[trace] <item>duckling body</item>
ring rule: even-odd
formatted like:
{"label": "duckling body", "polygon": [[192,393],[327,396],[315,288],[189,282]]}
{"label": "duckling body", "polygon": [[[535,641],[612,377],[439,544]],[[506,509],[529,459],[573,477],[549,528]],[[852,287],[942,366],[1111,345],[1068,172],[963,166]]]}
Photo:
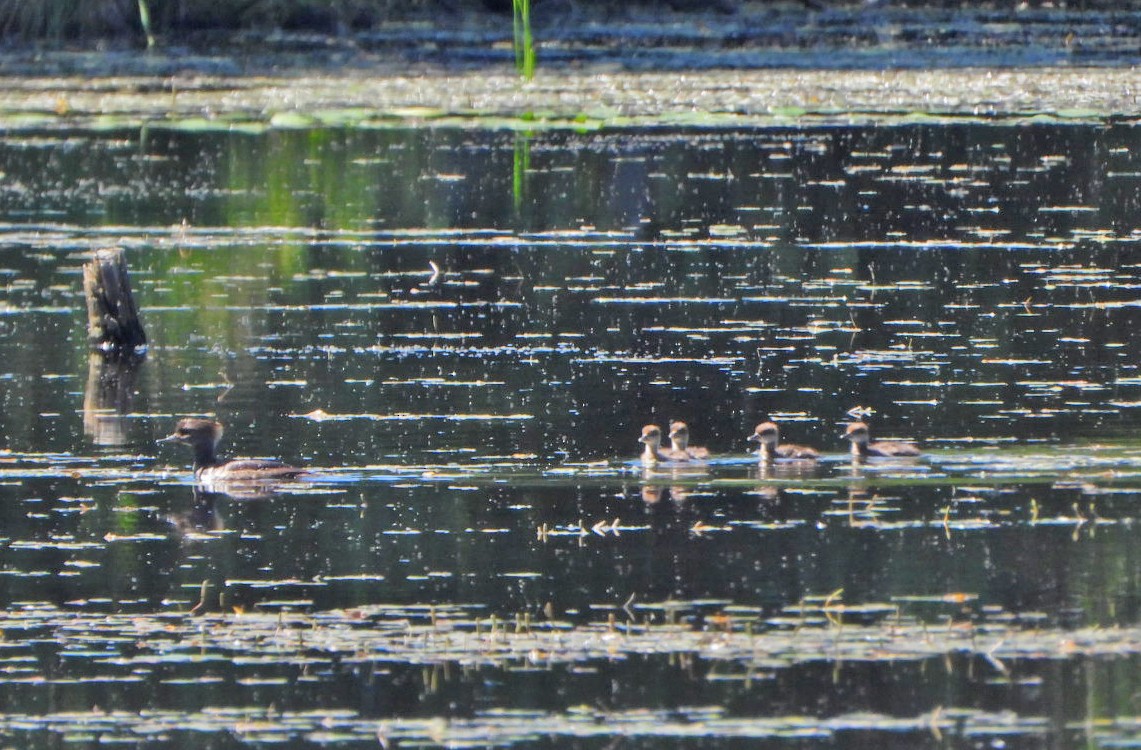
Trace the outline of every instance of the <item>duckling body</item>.
{"label": "duckling body", "polygon": [[854,460],[861,460],[869,456],[878,457],[914,457],[919,456],[923,453],[916,444],[905,441],[870,441],[870,432],[867,424],[863,422],[855,422],[848,425],[845,432],[845,437],[851,442],[851,453]]}
{"label": "duckling body", "polygon": [[792,444],[779,444],[779,427],[771,421],[758,424],[753,434],[746,438],[751,442],[756,442],[759,446],[758,455],[761,461],[770,462],[778,458],[805,460],[816,460],[819,456],[818,451],[807,446]]}
{"label": "duckling body", "polygon": [[689,445],[689,430],[686,422],[675,421],[670,423],[670,433],[671,447],[668,452],[671,459],[676,461],[705,460],[711,456],[708,448]]}

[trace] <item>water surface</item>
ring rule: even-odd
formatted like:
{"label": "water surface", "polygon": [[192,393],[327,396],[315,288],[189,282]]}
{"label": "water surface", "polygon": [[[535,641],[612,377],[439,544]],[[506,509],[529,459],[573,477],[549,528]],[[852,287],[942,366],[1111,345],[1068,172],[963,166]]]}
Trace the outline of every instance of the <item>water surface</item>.
{"label": "water surface", "polygon": [[[1029,746],[1136,742],[1138,421],[1141,392],[1135,320],[1141,269],[1136,223],[1139,167],[1134,126],[1024,124],[522,133],[442,129],[273,131],[259,135],[149,131],[11,133],[0,140],[0,400],[0,584],[8,658],[0,730],[15,742],[44,745],[61,736],[178,742],[301,740],[334,744],[394,740],[602,746],[620,735],[692,746],[700,739],[864,743],[1008,742]],[[102,368],[87,355],[78,270],[92,247],[125,246],[151,344],[144,362],[127,372]],[[315,475],[267,497],[193,487],[186,454],[153,443],[185,414],[214,415],[227,424],[225,450],[306,463]],[[641,425],[682,418],[719,459],[702,468],[635,465]],[[924,459],[852,466],[840,435],[851,414],[866,416],[877,435],[919,439]],[[780,419],[786,437],[829,453],[818,465],[756,466],[744,437],[766,418]],[[417,656],[352,633],[361,621],[424,637]],[[935,645],[901,655],[869,645],[896,637]],[[857,627],[872,629],[854,653],[831,650]],[[576,637],[611,643],[607,657],[573,645]],[[652,650],[615,636],[642,627]],[[1111,645],[1085,646],[1099,629],[1115,629]],[[519,649],[485,659],[493,638]],[[440,629],[462,633],[455,644],[432,640]]]}

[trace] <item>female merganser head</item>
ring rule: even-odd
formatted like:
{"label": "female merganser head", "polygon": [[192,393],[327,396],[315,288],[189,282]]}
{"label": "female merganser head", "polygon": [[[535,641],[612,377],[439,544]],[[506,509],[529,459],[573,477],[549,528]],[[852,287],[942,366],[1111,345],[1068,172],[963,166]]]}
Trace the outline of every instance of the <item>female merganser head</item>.
{"label": "female merganser head", "polygon": [[668,461],[670,458],[662,454],[661,449],[661,442],[662,436],[660,428],[655,425],[647,425],[643,427],[639,441],[645,446],[641,456],[643,462],[649,464],[653,464],[664,461]]}
{"label": "female merganser head", "polygon": [[862,459],[869,456],[890,457],[912,457],[921,455],[921,451],[915,444],[904,441],[881,441],[871,442],[869,429],[867,424],[863,422],[855,422],[848,425],[845,432],[845,438],[851,442],[851,452],[854,459]]}
{"label": "female merganser head", "polygon": [[216,448],[223,435],[222,423],[213,420],[197,418],[185,418],[178,423],[173,433],[157,442],[176,442],[190,446],[194,455],[194,472],[196,479],[202,482],[253,481],[268,481],[289,479],[305,473],[304,469],[291,466],[278,461],[259,459],[239,459],[221,462],[216,456]]}
{"label": "female merganser head", "polygon": [[752,435],[748,436],[747,441],[759,443],[758,457],[764,461],[771,461],[777,458],[812,460],[819,457],[819,452],[807,446],[791,444],[780,445],[779,440],[779,428],[776,423],[769,421],[757,425]]}
{"label": "female merganser head", "polygon": [[705,447],[689,447],[689,430],[687,424],[681,421],[673,421],[670,425],[670,431],[669,435],[671,442],[670,458],[674,460],[699,460],[709,458],[710,452]]}

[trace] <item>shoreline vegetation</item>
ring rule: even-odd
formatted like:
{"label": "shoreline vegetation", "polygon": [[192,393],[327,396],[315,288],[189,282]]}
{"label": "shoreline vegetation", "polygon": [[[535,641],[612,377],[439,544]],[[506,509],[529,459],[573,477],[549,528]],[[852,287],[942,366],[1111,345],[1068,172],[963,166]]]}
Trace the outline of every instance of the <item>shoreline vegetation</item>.
{"label": "shoreline vegetation", "polygon": [[30,57],[47,64],[47,72],[67,72],[55,54],[100,53],[107,56],[109,72],[123,66],[120,56],[153,48],[161,57],[182,59],[182,69],[251,74],[314,68],[438,67],[452,71],[500,66],[533,67],[539,71],[599,67],[623,70],[790,69],[898,69],[1071,65],[1120,66],[1141,63],[1134,30],[1141,24],[1141,3],[953,3],[902,4],[878,0],[854,3],[673,0],[669,2],[608,3],[583,0],[457,0],[400,3],[357,0],[246,0],[217,3],[203,0],[102,0],[88,4],[59,0],[0,0],[0,53],[6,74],[37,73],[29,64],[22,72],[17,61]]}
{"label": "shoreline vegetation", "polygon": [[9,129],[158,126],[185,129],[251,129],[327,126],[391,127],[432,125],[518,129],[683,126],[749,127],[790,123],[890,123],[915,121],[1129,120],[1141,115],[1131,67],[1141,62],[1133,30],[1141,26],[1141,3],[915,5],[757,2],[615,4],[577,0],[424,3],[306,2],[302,0],[222,3],[125,0],[90,4],[0,1],[0,126]]}
{"label": "shoreline vegetation", "polygon": [[[188,33],[229,31],[308,33],[347,37],[378,31],[395,24],[425,25],[438,29],[481,28],[512,33],[512,16],[520,10],[517,0],[268,0],[96,0],[82,4],[67,0],[0,0],[0,36],[8,45],[17,40],[55,44],[118,41],[145,47],[150,36],[158,43],[183,43]],[[937,17],[943,19],[984,17],[994,22],[1039,22],[1051,18],[1103,17],[1112,25],[1141,10],[1141,2],[1102,0],[1026,0],[1009,4],[980,0],[889,2],[885,0],[650,0],[626,3],[609,0],[527,0],[528,9],[533,6],[535,24],[559,34],[598,23],[608,27],[634,23],[658,26],[688,19],[692,30],[701,34],[701,27],[740,26],[733,38],[740,43],[750,36],[788,36],[788,22],[828,23],[832,20],[849,17],[841,32],[858,39],[886,19]],[[954,30],[951,36],[928,40],[945,43],[962,33]],[[758,19],[770,22],[758,28],[751,24]],[[1070,29],[1075,36],[1082,30]]]}

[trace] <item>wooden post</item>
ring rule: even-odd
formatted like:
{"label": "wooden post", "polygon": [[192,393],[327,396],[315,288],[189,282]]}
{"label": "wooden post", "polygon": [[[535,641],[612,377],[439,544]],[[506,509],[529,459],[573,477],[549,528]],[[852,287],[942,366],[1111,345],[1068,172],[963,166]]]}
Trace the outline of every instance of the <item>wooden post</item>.
{"label": "wooden post", "polygon": [[124,253],[121,248],[106,248],[95,251],[93,259],[83,267],[83,283],[87,305],[89,342],[93,349],[108,354],[122,355],[141,354],[145,353],[146,337],[131,291]]}

